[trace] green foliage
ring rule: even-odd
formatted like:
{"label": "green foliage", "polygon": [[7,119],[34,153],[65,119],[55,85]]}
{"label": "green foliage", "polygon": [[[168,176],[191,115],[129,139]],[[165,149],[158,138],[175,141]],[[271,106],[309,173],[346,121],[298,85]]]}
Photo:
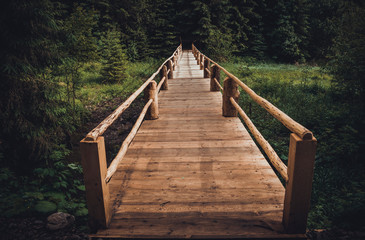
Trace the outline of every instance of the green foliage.
{"label": "green foliage", "polygon": [[46,201],[38,201],[34,207],[34,210],[42,214],[46,214],[50,215],[50,214],[55,212],[57,209],[57,205],[52,202]]}
{"label": "green foliage", "polygon": [[102,54],[104,62],[105,62],[101,72],[103,77],[105,78],[104,82],[109,83],[121,83],[124,79],[128,77],[126,71],[127,65],[127,61],[125,52],[121,44],[120,37],[120,33],[116,29],[112,29],[107,31],[105,35],[102,39],[103,45]]}
{"label": "green foliage", "polygon": [[[353,229],[363,227],[362,216],[365,210],[364,178],[365,164],[360,160],[363,142],[357,122],[359,117],[352,107],[345,102],[338,102],[337,91],[331,84],[334,77],[327,71],[317,67],[244,62],[237,59],[235,63],[228,63],[224,65],[227,70],[235,74],[257,93],[268,100],[297,121],[305,126],[313,132],[318,141],[314,175],[311,209],[308,221],[309,228],[324,228],[337,227]],[[263,135],[271,144],[283,161],[287,161],[289,138],[289,131],[242,91],[240,98],[240,104]]]}

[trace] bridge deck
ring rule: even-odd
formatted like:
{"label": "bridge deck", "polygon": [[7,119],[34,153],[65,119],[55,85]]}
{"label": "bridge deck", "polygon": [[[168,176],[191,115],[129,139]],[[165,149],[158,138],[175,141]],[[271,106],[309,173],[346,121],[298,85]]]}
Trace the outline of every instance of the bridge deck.
{"label": "bridge deck", "polygon": [[114,214],[109,228],[98,231],[93,237],[144,238],[225,238],[229,237],[254,238],[292,238],[296,236],[283,234],[281,222],[283,210],[284,188],[238,118],[224,118],[221,113],[222,96],[220,92],[210,92],[209,79],[205,79],[191,52],[185,51],[175,72],[175,78],[169,81],[169,89],[159,93],[160,119],[144,122],[109,185],[113,204]]}

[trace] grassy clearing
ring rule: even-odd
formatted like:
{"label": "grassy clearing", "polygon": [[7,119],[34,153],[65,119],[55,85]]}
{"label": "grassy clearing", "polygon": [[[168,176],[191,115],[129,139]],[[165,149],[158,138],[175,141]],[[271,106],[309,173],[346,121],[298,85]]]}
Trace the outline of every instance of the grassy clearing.
{"label": "grassy clearing", "polygon": [[[331,75],[319,67],[257,63],[252,64],[241,60],[237,60],[233,62],[222,64],[226,69],[235,75],[261,96],[268,100],[295,120],[309,129],[313,132],[318,141],[314,177],[311,208],[308,221],[309,228],[329,228],[334,226],[344,228],[360,228],[365,225],[362,217],[365,207],[365,190],[364,173],[359,172],[361,168],[354,163],[358,162],[356,154],[358,150],[358,140],[356,136],[357,132],[351,126],[356,119],[352,119],[350,106],[343,102],[331,85]],[[241,90],[240,105],[249,116],[258,129],[274,148],[282,160],[286,163],[287,159],[290,132],[278,121],[257,104],[245,93]]]}
{"label": "grassy clearing", "polygon": [[104,102],[112,99],[118,97],[126,98],[131,94],[151,75],[156,71],[158,66],[159,62],[153,59],[148,60],[150,61],[141,62],[129,63],[127,69],[127,77],[124,81],[120,83],[108,84],[104,83],[103,77],[100,73],[101,67],[102,67],[100,63],[92,63],[86,64],[83,70],[81,75],[83,86],[78,90],[77,95],[82,104],[88,108],[92,108],[98,106]]}

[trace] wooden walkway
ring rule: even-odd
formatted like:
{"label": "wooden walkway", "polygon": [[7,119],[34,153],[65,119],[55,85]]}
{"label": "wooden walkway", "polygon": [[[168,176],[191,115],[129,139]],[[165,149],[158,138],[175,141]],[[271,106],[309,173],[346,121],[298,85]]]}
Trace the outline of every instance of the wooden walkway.
{"label": "wooden walkway", "polygon": [[100,229],[91,237],[146,238],[284,238],[303,237],[304,235],[283,234],[282,220],[285,189],[239,119],[235,117],[222,117],[222,96],[220,92],[210,92],[209,78],[203,78],[203,71],[199,67],[191,51],[184,51],[174,74],[174,78],[169,80],[168,90],[159,93],[159,120],[145,120],[129,148],[123,160],[109,183],[109,188],[113,209],[113,216],[108,229]]}

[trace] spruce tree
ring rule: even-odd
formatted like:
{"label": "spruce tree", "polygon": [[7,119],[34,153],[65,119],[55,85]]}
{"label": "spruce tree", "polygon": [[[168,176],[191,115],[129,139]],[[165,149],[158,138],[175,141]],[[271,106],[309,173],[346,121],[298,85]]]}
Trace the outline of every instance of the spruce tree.
{"label": "spruce tree", "polygon": [[127,59],[126,54],[121,43],[120,36],[122,35],[114,28],[107,31],[105,35],[102,40],[103,44],[103,57],[104,65],[102,69],[102,73],[105,83],[120,83],[128,76],[126,72],[127,64]]}
{"label": "spruce tree", "polygon": [[175,49],[179,42],[177,37],[177,33],[172,21],[173,15],[174,17],[173,1],[169,0],[169,1],[156,0],[158,1],[153,1],[153,5],[154,11],[152,16],[153,20],[153,24],[149,26],[150,41],[150,45],[153,51],[153,55],[158,58],[161,57],[168,57],[174,49]]}
{"label": "spruce tree", "polygon": [[18,0],[3,2],[0,11],[1,37],[3,41],[0,47],[1,56],[0,61],[0,80],[0,154],[4,153],[4,160],[1,165],[10,167],[17,172],[29,172],[43,160],[47,158],[59,139],[63,137],[63,130],[61,126],[62,114],[56,113],[57,107],[63,104],[57,97],[57,86],[50,77],[48,67],[59,62],[58,54],[56,50],[58,41],[57,32],[59,28],[55,18],[56,10],[51,2],[47,0],[24,1]]}

